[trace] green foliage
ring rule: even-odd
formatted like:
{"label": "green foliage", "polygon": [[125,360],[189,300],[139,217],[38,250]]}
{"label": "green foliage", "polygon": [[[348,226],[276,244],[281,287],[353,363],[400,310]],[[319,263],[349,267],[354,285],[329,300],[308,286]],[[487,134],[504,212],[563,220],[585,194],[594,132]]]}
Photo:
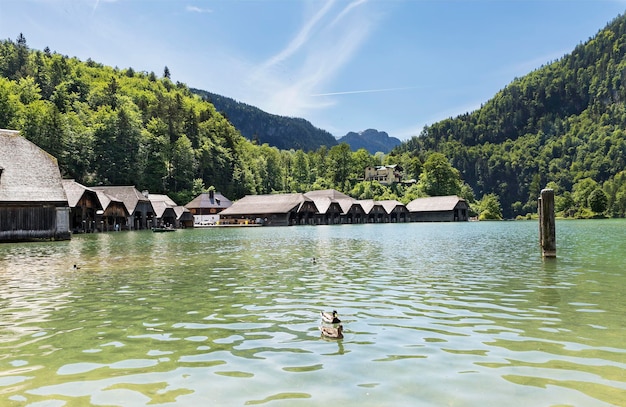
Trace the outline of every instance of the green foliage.
{"label": "green foliage", "polygon": [[591,192],[588,198],[588,205],[591,211],[597,214],[600,214],[606,211],[608,207],[608,196],[602,189],[598,188]]}
{"label": "green foliage", "polygon": [[461,189],[461,181],[459,171],[453,167],[444,155],[440,153],[432,153],[424,163],[423,167],[423,171],[420,176],[419,185],[423,192],[428,196],[439,196],[456,195],[460,193]]}
{"label": "green foliage", "polygon": [[475,212],[477,212],[479,216],[479,220],[502,220],[502,210],[500,202],[498,197],[494,194],[485,194],[482,199],[477,202],[474,208]]}

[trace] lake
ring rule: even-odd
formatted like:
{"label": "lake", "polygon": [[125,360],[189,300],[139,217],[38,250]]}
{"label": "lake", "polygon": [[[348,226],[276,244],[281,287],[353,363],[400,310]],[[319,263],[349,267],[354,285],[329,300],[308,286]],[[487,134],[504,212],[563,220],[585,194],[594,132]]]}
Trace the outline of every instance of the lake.
{"label": "lake", "polygon": [[[537,221],[499,222],[428,223],[199,229],[162,233],[146,231],[75,235],[71,241],[0,245],[0,406],[145,406],[149,405],[384,406],[626,406],[626,220],[592,220],[588,221],[556,221],[557,259],[541,259]],[[320,311],[338,310],[345,331],[341,340],[320,337]]]}

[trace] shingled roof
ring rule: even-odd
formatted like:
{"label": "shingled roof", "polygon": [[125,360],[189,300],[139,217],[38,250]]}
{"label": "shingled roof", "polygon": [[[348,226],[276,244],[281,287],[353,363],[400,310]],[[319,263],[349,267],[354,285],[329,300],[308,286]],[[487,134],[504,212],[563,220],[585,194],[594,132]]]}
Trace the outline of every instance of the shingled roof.
{"label": "shingled roof", "polygon": [[9,203],[42,202],[50,203],[60,206],[67,205],[68,200],[62,184],[61,177],[56,158],[52,156],[22,136],[16,131],[0,129],[0,202]]}
{"label": "shingled roof", "polygon": [[[63,179],[62,184],[66,194],[68,201],[68,203],[71,208],[75,208],[78,204],[78,203],[85,194],[93,194],[95,201],[99,201],[96,191],[84,186],[72,179]],[[103,209],[100,202],[100,209]]]}
{"label": "shingled roof", "polygon": [[382,205],[385,210],[386,214],[391,214],[397,206],[404,207],[406,206],[402,203],[396,200],[382,200],[377,202]]}
{"label": "shingled roof", "polygon": [[291,194],[248,195],[235,202],[231,206],[220,213],[222,215],[236,215],[259,214],[282,213],[286,213],[293,210],[297,210],[306,202],[314,202],[302,193],[293,193]]}
{"label": "shingled roof", "polygon": [[460,201],[466,202],[463,199],[455,195],[449,196],[438,196],[434,197],[418,198],[410,202],[406,205],[408,210],[411,212],[429,212],[448,211],[452,211]]}
{"label": "shingled roof", "polygon": [[232,205],[232,201],[225,197],[221,193],[217,192],[212,194],[207,192],[199,195],[187,204],[183,206],[189,209],[210,208],[222,209],[230,207]]}
{"label": "shingled roof", "polygon": [[102,191],[111,196],[118,199],[122,200],[129,214],[133,214],[139,202],[151,202],[144,195],[133,186],[97,186],[91,188],[97,191]]}

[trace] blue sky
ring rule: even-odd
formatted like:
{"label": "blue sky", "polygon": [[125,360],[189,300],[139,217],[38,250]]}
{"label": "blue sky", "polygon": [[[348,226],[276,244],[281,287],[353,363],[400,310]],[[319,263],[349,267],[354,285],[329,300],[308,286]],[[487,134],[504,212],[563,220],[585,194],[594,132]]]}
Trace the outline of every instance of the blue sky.
{"label": "blue sky", "polygon": [[162,74],[165,66],[169,68],[173,80],[256,106],[270,113],[303,118],[339,137],[349,132],[374,128],[404,140],[420,133],[424,125],[474,110],[513,80],[572,51],[576,45],[592,37],[609,22],[626,10],[625,0],[293,0],[0,0],[0,38],[16,38],[22,32],[33,50],[48,47],[53,51],[114,66]]}

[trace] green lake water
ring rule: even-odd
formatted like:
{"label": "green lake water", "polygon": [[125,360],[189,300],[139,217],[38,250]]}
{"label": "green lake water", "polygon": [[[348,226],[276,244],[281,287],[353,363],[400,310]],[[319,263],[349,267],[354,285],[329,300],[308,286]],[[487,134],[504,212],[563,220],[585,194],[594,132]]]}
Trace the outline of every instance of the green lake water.
{"label": "green lake water", "polygon": [[[536,221],[233,228],[181,230],[172,233],[126,232],[74,236],[72,241],[0,245],[0,406],[255,406],[626,406],[626,220],[557,221],[557,259],[541,259]],[[334,340],[321,338],[319,311],[337,309],[344,326],[344,339]]]}

